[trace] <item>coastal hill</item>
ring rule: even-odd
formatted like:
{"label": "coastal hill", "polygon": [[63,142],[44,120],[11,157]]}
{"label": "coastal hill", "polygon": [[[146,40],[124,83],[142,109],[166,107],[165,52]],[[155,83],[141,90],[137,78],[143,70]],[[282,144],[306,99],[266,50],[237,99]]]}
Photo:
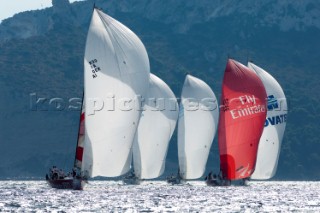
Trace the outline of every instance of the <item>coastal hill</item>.
{"label": "coastal hill", "polygon": [[[166,82],[179,98],[185,74],[189,73],[206,81],[212,88],[219,99],[224,69],[228,56],[245,64],[250,60],[265,69],[276,78],[283,88],[288,100],[289,107],[287,124],[276,179],[285,180],[312,180],[320,178],[320,142],[318,133],[320,125],[319,105],[320,101],[320,74],[318,70],[320,66],[320,8],[317,0],[287,1],[266,0],[262,2],[221,0],[184,1],[168,0],[112,0],[106,1],[96,0],[95,5],[130,28],[141,38],[148,51],[152,71]],[[94,1],[88,0],[70,4],[68,0],[52,0],[53,7],[40,10],[23,12],[1,22],[0,27],[0,111],[0,151],[0,178],[36,178],[43,177],[48,168],[54,165],[68,169],[72,167],[77,136],[79,117],[79,111],[69,106],[81,103],[70,101],[71,98],[81,98],[83,89],[83,59],[86,36]],[[167,160],[166,175],[177,171],[177,150],[176,132],[171,140]],[[217,136],[214,141],[208,161],[207,170],[218,172],[219,162]],[[62,98],[60,109],[53,98]],[[44,100],[39,105],[39,98]]]}

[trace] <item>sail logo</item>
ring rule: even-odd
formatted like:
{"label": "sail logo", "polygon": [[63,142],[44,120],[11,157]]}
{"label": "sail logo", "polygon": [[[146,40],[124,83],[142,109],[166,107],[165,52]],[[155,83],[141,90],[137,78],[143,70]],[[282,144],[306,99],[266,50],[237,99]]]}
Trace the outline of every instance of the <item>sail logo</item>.
{"label": "sail logo", "polygon": [[236,170],[237,173],[241,173],[239,175],[239,177],[244,177],[245,175],[249,175],[251,171],[250,169],[249,171],[249,167],[250,165],[248,162],[248,165],[246,167],[242,166],[241,166],[237,169]]}
{"label": "sail logo", "polygon": [[91,69],[93,79],[94,78],[98,77],[97,72],[99,72],[101,70],[99,66],[97,66],[97,64],[98,60],[96,59],[94,59],[90,61],[89,62]]}
{"label": "sail logo", "polygon": [[254,95],[250,96],[246,95],[244,96],[240,96],[239,99],[242,105],[249,104],[250,104],[250,103],[255,105],[256,104],[256,100]]}
{"label": "sail logo", "polygon": [[[254,95],[250,96],[248,95],[244,95],[246,96],[240,96],[236,99],[233,100],[239,100],[239,101],[241,104],[238,109],[236,109],[230,110],[231,115],[232,119],[235,119],[260,113],[265,112],[265,106],[263,105],[257,105],[256,97]],[[229,106],[226,107],[229,109]]]}
{"label": "sail logo", "polygon": [[227,98],[223,100],[223,105],[221,106],[223,111],[225,112],[229,110],[229,99]]}
{"label": "sail logo", "polygon": [[267,97],[267,107],[270,112],[271,110],[279,108],[279,105],[277,99],[273,96],[275,95],[271,95]]}
{"label": "sail logo", "polygon": [[268,117],[265,122],[265,127],[270,126],[268,125],[272,125],[272,126],[284,123],[287,121],[287,114],[281,114],[283,115],[271,116],[273,117]]}

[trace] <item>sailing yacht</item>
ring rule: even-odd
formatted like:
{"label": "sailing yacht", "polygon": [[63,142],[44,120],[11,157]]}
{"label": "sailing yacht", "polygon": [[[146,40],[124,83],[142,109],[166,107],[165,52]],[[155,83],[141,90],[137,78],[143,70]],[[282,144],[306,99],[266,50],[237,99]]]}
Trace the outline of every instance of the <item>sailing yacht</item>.
{"label": "sailing yacht", "polygon": [[[115,177],[120,176],[126,173],[130,170],[131,158],[131,148],[140,117],[141,111],[134,103],[140,103],[139,100],[145,96],[147,92],[150,73],[149,59],[145,48],[138,36],[120,22],[107,15],[99,9],[94,8],[87,37],[84,60],[84,101],[85,113],[81,114],[81,120],[85,125],[84,131],[79,133],[83,140],[78,140],[76,154],[75,167],[81,171],[80,182],[84,182],[87,178],[100,176],[107,177]],[[48,183],[55,188],[64,188],[83,189],[83,184],[72,184],[77,182],[76,178],[70,178],[68,186],[62,183],[52,184],[55,180],[48,176]],[[62,177],[60,182],[68,179]]]}
{"label": "sailing yacht", "polygon": [[287,113],[288,109],[285,95],[280,85],[274,77],[273,77],[266,71],[254,64],[249,61],[248,67],[256,73],[264,84],[267,94],[267,116],[264,127],[262,135],[259,143],[257,155],[257,159],[254,172],[251,176],[251,179],[264,180],[272,178],[276,173],[281,146],[282,141],[286,125]]}
{"label": "sailing yacht", "polygon": [[191,75],[187,75],[184,82],[181,97],[178,125],[178,152],[179,168],[177,177],[173,176],[166,179],[170,183],[180,183],[181,180],[199,179],[204,173],[209,154],[210,148],[216,132],[218,121],[219,111],[216,97],[211,88],[202,80]]}
{"label": "sailing yacht", "polygon": [[250,177],[254,171],[256,162],[258,145],[264,126],[267,112],[266,103],[267,94],[264,85],[256,73],[242,64],[232,59],[228,59],[224,74],[222,89],[220,113],[218,132],[218,140],[220,156],[220,172],[223,180],[223,184],[228,185],[233,181],[238,180],[244,180]]}
{"label": "sailing yacht", "polygon": [[166,83],[154,74],[150,74],[149,86],[143,110],[141,114],[139,124],[134,138],[133,147],[133,168],[134,174],[130,175],[123,181],[128,184],[138,184],[141,180],[145,180],[157,178],[162,175],[165,169],[165,162],[170,140],[175,129],[179,111],[176,97],[172,91]]}

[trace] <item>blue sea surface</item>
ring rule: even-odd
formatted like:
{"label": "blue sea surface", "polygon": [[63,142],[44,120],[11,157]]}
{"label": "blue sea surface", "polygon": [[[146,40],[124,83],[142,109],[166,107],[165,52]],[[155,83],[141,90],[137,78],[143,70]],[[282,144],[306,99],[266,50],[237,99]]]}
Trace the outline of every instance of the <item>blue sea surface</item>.
{"label": "blue sea surface", "polygon": [[301,212],[320,212],[320,182],[282,182],[278,181],[258,182],[251,181],[247,186],[209,187],[200,181],[193,181],[180,185],[170,185],[163,181],[148,181],[138,185],[125,185],[120,181],[92,181],[87,185],[83,191],[63,190],[52,189],[47,185],[45,181],[0,181],[0,212],[216,212],[273,212],[277,211],[288,212],[296,211]]}

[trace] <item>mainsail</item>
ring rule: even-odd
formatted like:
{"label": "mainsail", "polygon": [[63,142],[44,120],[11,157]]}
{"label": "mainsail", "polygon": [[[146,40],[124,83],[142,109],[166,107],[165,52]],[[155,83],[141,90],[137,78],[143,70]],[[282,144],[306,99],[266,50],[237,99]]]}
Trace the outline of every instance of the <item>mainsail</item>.
{"label": "mainsail", "polygon": [[267,109],[268,109],[263,132],[259,142],[257,158],[255,170],[251,177],[253,179],[270,179],[275,175],[277,168],[281,145],[286,125],[287,111],[287,103],[285,95],[279,83],[267,72],[254,64],[249,62],[248,67],[257,73],[264,85],[267,93],[268,99]]}
{"label": "mainsail", "polygon": [[149,179],[156,178],[163,174],[165,166],[165,161],[167,153],[169,142],[174,131],[178,115],[178,106],[176,98],[174,94],[166,83],[156,76],[152,74],[150,76],[150,81],[147,95],[145,101],[144,110],[141,115],[138,127],[133,144],[133,163],[135,174],[139,179]]}
{"label": "mainsail", "polygon": [[126,173],[130,170],[131,158],[130,152],[133,140],[141,113],[139,96],[145,97],[148,85],[150,69],[148,56],[145,47],[138,37],[129,29],[119,22],[95,8],[93,12],[86,43],[84,63],[84,72],[85,106],[86,110],[85,117],[86,124],[85,133],[85,140],[82,166],[82,170],[88,172],[90,177],[101,176],[112,177],[119,176]]}
{"label": "mainsail", "polygon": [[249,177],[253,172],[255,167],[258,144],[262,133],[266,117],[266,91],[262,82],[254,72],[240,63],[233,60],[229,59],[225,69],[222,90],[220,114],[218,136],[219,140],[220,162],[220,168],[222,172],[223,178],[230,180],[240,179]]}
{"label": "mainsail", "polygon": [[184,179],[193,179],[200,178],[204,173],[210,149],[217,127],[219,114],[216,96],[208,85],[201,80],[190,75],[187,75],[185,79],[182,91],[178,125],[178,152],[180,177]]}
{"label": "mainsail", "polygon": [[81,170],[82,164],[83,154],[84,148],[83,150],[84,145],[85,133],[85,109],[83,103],[82,104],[82,108],[80,117],[80,121],[78,133],[78,139],[77,143],[75,159],[74,166],[75,167]]}

